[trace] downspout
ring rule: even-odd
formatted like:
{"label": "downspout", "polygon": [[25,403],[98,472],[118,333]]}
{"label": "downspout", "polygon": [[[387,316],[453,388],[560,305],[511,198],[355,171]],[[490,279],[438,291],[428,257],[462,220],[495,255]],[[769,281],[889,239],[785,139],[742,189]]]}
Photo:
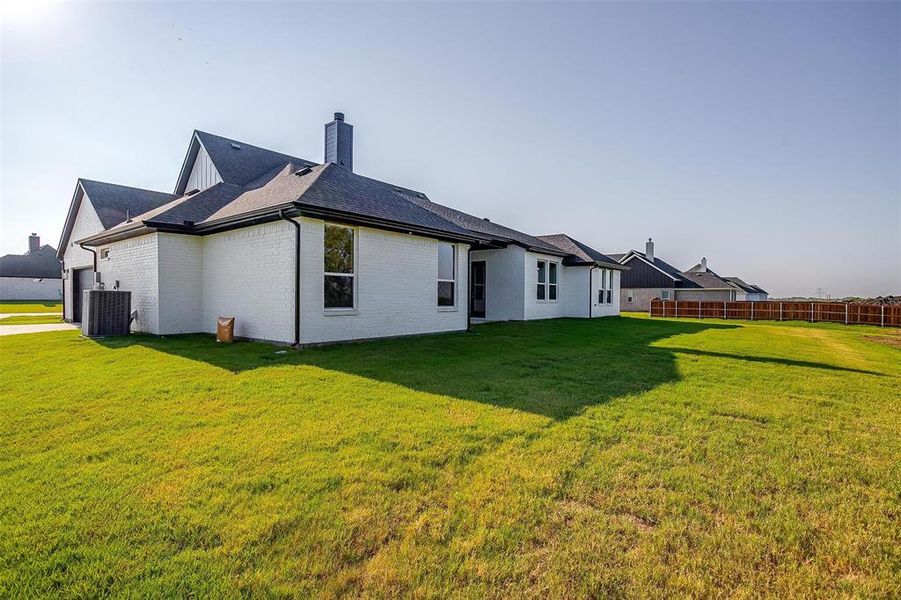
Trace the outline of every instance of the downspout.
{"label": "downspout", "polygon": [[592,311],[594,297],[592,287],[592,273],[597,268],[596,264],[589,269],[589,277],[588,281],[589,285],[589,309],[588,313],[589,319],[593,318],[593,309]]}
{"label": "downspout", "polygon": [[279,217],[293,225],[295,229],[295,257],[294,290],[295,294],[294,305],[294,341],[291,346],[297,348],[300,342],[299,338],[300,328],[300,225],[294,220],[285,216],[285,209],[279,210]]}
{"label": "downspout", "polygon": [[467,312],[467,326],[466,331],[471,332],[471,297],[472,287],[471,278],[472,274],[471,269],[471,246],[467,250],[467,304],[466,308]]}
{"label": "downspout", "polygon": [[83,243],[78,243],[79,247],[80,247],[84,250],[91,252],[93,256],[93,262],[92,269],[95,274],[97,273],[97,251],[89,247],[85,247]]}

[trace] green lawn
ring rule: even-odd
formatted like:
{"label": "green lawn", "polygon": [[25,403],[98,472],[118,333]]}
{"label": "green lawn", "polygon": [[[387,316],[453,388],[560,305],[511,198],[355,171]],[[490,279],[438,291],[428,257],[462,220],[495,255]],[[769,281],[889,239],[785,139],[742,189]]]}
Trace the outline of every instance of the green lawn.
{"label": "green lawn", "polygon": [[901,407],[901,335],[874,327],[619,318],[482,325],[472,332],[292,351],[261,344],[216,345],[207,335],[157,339],[139,336],[97,342],[66,332],[0,337],[0,597],[195,596],[544,597],[569,598],[690,596],[901,597]]}
{"label": "green lawn", "polygon": [[9,325],[44,324],[51,324],[62,323],[63,319],[61,314],[48,314],[46,315],[31,315],[15,316],[0,318],[0,326]]}
{"label": "green lawn", "polygon": [[62,314],[63,309],[61,301],[41,300],[4,300],[0,302],[0,314],[17,313],[34,313],[38,312],[45,313],[55,313]]}

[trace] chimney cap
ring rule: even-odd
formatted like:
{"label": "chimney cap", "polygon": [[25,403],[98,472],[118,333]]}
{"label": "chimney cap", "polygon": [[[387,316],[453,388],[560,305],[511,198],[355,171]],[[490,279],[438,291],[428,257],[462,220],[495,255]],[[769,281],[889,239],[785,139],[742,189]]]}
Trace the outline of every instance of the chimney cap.
{"label": "chimney cap", "polygon": [[334,120],[337,121],[343,121],[345,120],[345,116],[343,112],[335,112],[334,115]]}

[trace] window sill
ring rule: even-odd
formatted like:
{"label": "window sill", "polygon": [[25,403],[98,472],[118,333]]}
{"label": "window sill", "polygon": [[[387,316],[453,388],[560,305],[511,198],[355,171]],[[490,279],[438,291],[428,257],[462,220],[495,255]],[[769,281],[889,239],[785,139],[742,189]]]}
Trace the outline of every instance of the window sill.
{"label": "window sill", "polygon": [[358,309],[350,308],[335,308],[331,309],[324,309],[323,314],[325,316],[355,316],[359,314]]}
{"label": "window sill", "polygon": [[440,306],[436,308],[438,312],[457,312],[458,310],[456,306]]}

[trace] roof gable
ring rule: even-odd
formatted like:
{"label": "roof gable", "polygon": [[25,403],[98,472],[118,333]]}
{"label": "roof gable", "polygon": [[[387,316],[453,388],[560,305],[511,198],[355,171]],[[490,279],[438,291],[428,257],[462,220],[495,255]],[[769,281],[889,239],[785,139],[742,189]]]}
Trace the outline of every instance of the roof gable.
{"label": "roof gable", "polygon": [[543,241],[550,243],[564,251],[570,253],[571,262],[589,264],[601,264],[619,269],[627,269],[628,267],[622,266],[610,257],[603,254],[595,250],[589,246],[565,234],[556,234],[552,235],[538,236]]}
{"label": "roof gable", "polygon": [[222,182],[234,185],[246,185],[270,171],[281,168],[291,163],[301,166],[314,166],[315,162],[266,149],[235,140],[201,131],[195,130],[184,162],[175,187],[175,193],[180,195],[188,191],[187,185],[201,149],[205,152]]}
{"label": "roof gable", "polygon": [[171,201],[176,196],[166,193],[85,179],[78,179],[61,236],[57,254],[61,257],[66,248],[82,202],[87,198],[104,229],[108,229],[131,217],[148,211]]}

